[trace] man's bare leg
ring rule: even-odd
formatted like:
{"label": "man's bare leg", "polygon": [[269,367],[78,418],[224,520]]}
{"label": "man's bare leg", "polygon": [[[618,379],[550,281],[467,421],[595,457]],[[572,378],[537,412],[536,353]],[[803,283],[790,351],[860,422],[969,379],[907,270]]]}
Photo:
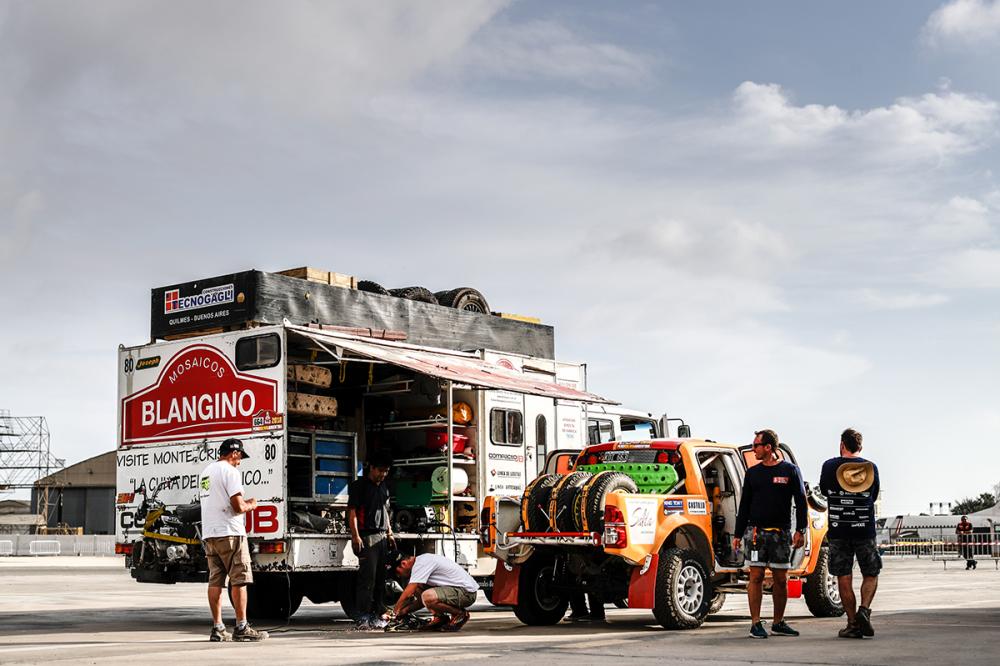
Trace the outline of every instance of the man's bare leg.
{"label": "man's bare leg", "polygon": [[231,600],[236,615],[236,619],[238,624],[246,621],[247,591],[245,585],[233,585],[231,588]]}
{"label": "man's bare leg", "polygon": [[787,574],[786,570],[780,569],[772,569],[772,598],[774,610],[773,622],[776,624],[783,621],[784,614],[787,602]]}
{"label": "man's bare leg", "polygon": [[753,625],[760,621],[760,611],[762,602],[763,590],[763,583],[765,572],[764,567],[750,567],[749,582],[747,587],[749,607]]}
{"label": "man's bare leg", "polygon": [[222,624],[221,597],[223,588],[208,586],[208,599],[214,625],[218,625]]}
{"label": "man's bare leg", "polygon": [[[851,573],[845,576],[838,576],[838,587],[842,603],[847,615],[847,620],[849,625],[855,625],[857,602],[855,594],[853,590],[853,578]],[[874,594],[874,589],[871,593]]]}
{"label": "man's bare leg", "polygon": [[861,605],[870,610],[878,585],[878,576],[863,576],[863,579],[860,591],[861,593]]}

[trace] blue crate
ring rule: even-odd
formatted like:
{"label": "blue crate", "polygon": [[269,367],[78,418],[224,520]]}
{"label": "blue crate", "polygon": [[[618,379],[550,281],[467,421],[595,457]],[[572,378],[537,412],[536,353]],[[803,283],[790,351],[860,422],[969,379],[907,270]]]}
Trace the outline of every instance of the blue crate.
{"label": "blue crate", "polygon": [[350,480],[343,477],[317,477],[315,481],[315,493],[323,495],[337,495],[346,494],[348,485]]}
{"label": "blue crate", "polygon": [[318,455],[328,455],[349,456],[353,455],[353,443],[340,441],[326,441],[317,439],[315,443],[315,453]]}

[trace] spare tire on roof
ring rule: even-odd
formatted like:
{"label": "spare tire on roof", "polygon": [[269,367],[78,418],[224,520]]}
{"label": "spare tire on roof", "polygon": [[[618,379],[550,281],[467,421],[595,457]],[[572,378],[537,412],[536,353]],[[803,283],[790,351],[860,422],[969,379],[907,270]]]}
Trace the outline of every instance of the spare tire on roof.
{"label": "spare tire on roof", "polygon": [[530,532],[549,532],[549,521],[547,513],[551,491],[562,475],[544,474],[535,478],[524,491],[521,502],[521,513],[524,530]]}
{"label": "spare tire on roof", "polygon": [[461,310],[486,314],[490,314],[490,308],[485,298],[480,292],[475,289],[467,287],[463,287],[445,291],[437,292],[434,294],[437,298],[439,304]]}
{"label": "spare tire on roof", "polygon": [[379,284],[375,282],[367,280],[362,280],[357,283],[357,290],[384,295],[389,295],[389,291],[387,290]]}
{"label": "spare tire on roof", "polygon": [[390,295],[405,299],[434,304],[438,304],[438,300],[432,292],[425,288],[416,286],[393,289],[388,290]]}
{"label": "spare tire on roof", "polygon": [[593,476],[584,484],[575,498],[573,515],[578,522],[579,532],[603,532],[604,526],[604,520],[605,498],[610,492],[623,491],[627,493],[636,493],[638,488],[634,480],[629,476],[621,472],[605,471]]}

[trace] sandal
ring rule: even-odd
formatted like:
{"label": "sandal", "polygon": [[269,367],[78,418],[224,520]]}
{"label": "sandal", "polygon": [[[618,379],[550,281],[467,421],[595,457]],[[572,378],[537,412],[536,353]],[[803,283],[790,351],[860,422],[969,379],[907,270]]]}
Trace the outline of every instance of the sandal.
{"label": "sandal", "polygon": [[449,623],[441,627],[441,631],[448,632],[457,632],[467,623],[471,616],[471,614],[467,611],[460,615],[453,616]]}
{"label": "sandal", "polygon": [[451,622],[451,618],[445,614],[441,614],[439,615],[433,615],[431,619],[422,625],[419,630],[422,631],[434,631],[441,630]]}

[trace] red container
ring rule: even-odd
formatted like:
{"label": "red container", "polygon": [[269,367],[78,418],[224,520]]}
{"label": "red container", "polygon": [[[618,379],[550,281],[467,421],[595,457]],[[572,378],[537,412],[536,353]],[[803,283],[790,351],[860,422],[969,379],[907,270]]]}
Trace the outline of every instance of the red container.
{"label": "red container", "polygon": [[[428,431],[426,434],[426,445],[430,450],[445,452],[446,450],[448,438],[446,429],[441,431]],[[452,440],[454,453],[460,453],[464,451],[468,442],[468,436],[455,433]]]}

